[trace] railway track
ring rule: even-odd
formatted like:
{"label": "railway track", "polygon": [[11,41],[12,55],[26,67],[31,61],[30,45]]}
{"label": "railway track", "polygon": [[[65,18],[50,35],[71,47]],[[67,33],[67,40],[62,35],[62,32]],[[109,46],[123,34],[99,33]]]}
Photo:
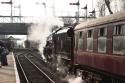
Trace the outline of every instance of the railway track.
{"label": "railway track", "polygon": [[[46,73],[47,75],[53,79],[56,79],[54,78],[55,76],[55,74],[51,72],[49,68],[47,67],[48,65],[36,54],[35,56],[34,54],[30,52],[26,57],[30,59],[35,65],[39,67],[39,69],[40,69]],[[42,63],[42,67],[41,65]],[[56,81],[57,80],[55,80],[55,81]]]}
{"label": "railway track", "polygon": [[[42,69],[38,67],[38,66],[37,64],[36,66],[37,60],[31,58],[34,58],[29,51],[23,51],[21,52],[15,53],[16,57],[15,55],[16,59],[17,63],[18,62],[17,64],[20,66],[20,70],[21,70],[23,74],[23,78],[24,78],[26,79],[21,82],[23,83],[55,83],[46,73],[46,72],[42,70]],[[35,61],[36,63],[34,63]]]}

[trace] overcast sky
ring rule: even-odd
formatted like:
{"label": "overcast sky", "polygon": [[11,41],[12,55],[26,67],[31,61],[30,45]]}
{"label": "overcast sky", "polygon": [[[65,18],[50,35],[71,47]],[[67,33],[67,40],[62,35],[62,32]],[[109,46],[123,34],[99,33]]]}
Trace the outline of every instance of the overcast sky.
{"label": "overcast sky", "polygon": [[[47,14],[52,15],[54,13],[57,15],[65,15],[69,14],[70,15],[77,11],[77,6],[73,5],[69,5],[69,3],[76,3],[78,0],[17,0],[13,0],[14,4],[13,5],[13,15],[19,15],[19,9],[18,7],[20,3],[21,5],[21,14],[25,16],[42,16],[46,14],[44,13],[49,13]],[[88,8],[91,12],[92,8],[92,7],[95,8],[95,0],[80,0],[78,1],[80,1],[80,9],[81,13],[82,11],[84,12],[83,8],[82,10],[81,8],[85,6],[87,4],[88,4]],[[10,15],[10,5],[6,4],[2,4],[0,3],[0,15]],[[6,2],[10,0],[0,0],[0,2],[3,2],[3,1]],[[47,4],[46,5],[46,6],[42,4],[43,3]],[[93,1],[93,5],[92,4]]]}
{"label": "overcast sky", "polygon": [[[19,15],[20,11],[19,10],[19,5],[21,5],[21,15],[24,16],[42,16],[40,17],[47,15],[47,14],[49,15],[53,15],[55,12],[55,15],[75,15],[75,12],[78,11],[77,6],[73,5],[69,5],[69,3],[75,3],[79,1],[77,0],[13,0],[13,15],[17,15],[15,16]],[[93,9],[97,7],[96,2],[98,1],[96,0],[79,0],[80,2],[80,7],[79,9],[81,13],[79,14],[83,15],[85,14],[85,10],[81,9],[82,8],[86,6],[87,3],[88,7],[88,12],[93,10]],[[0,0],[0,15],[5,15],[9,16],[10,15],[10,11],[11,7],[9,4],[1,4],[1,2],[8,2],[11,0]],[[98,12],[97,10],[96,12]]]}

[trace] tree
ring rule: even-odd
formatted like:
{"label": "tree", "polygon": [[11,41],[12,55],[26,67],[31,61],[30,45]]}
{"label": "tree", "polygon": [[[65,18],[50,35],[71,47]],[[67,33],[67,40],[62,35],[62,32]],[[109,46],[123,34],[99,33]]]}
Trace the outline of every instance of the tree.
{"label": "tree", "polygon": [[111,0],[104,0],[106,5],[108,9],[110,14],[114,14],[113,13],[110,6]]}
{"label": "tree", "polygon": [[106,5],[104,1],[105,0],[98,0],[97,3],[97,7],[99,11],[99,16],[105,16]]}
{"label": "tree", "polygon": [[62,18],[63,23],[64,21],[64,26],[68,26],[72,24],[73,24],[74,20],[71,18]]}

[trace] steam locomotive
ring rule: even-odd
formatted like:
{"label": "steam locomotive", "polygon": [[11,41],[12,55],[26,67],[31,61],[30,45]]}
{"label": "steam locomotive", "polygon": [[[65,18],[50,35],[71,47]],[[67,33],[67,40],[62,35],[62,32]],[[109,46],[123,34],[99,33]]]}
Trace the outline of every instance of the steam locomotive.
{"label": "steam locomotive", "polygon": [[62,65],[67,66],[65,67],[69,70],[68,71],[74,72],[75,75],[82,76],[82,79],[92,81],[89,83],[125,83],[125,37],[125,12],[119,12],[121,13],[116,13],[108,16],[102,17],[77,24],[76,26],[65,27],[60,29],[53,33],[49,37],[47,41],[51,41],[53,45],[52,46],[52,54],[58,58],[60,58],[60,62],[56,61],[59,63],[63,63]]}

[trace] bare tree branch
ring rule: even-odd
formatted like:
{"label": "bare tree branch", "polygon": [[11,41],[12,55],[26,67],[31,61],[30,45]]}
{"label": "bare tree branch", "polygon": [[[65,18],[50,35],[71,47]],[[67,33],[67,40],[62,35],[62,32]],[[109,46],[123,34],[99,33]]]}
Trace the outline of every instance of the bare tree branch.
{"label": "bare tree branch", "polygon": [[98,0],[97,3],[97,7],[99,11],[99,16],[105,16],[105,14],[106,6],[105,8],[106,5],[104,1],[105,0]]}
{"label": "bare tree branch", "polygon": [[113,13],[111,9],[110,4],[111,1],[109,0],[105,0],[105,3],[108,9],[110,14],[114,14]]}
{"label": "bare tree branch", "polygon": [[64,23],[64,25],[69,25],[73,24],[74,20],[71,18],[62,18],[62,20]]}

